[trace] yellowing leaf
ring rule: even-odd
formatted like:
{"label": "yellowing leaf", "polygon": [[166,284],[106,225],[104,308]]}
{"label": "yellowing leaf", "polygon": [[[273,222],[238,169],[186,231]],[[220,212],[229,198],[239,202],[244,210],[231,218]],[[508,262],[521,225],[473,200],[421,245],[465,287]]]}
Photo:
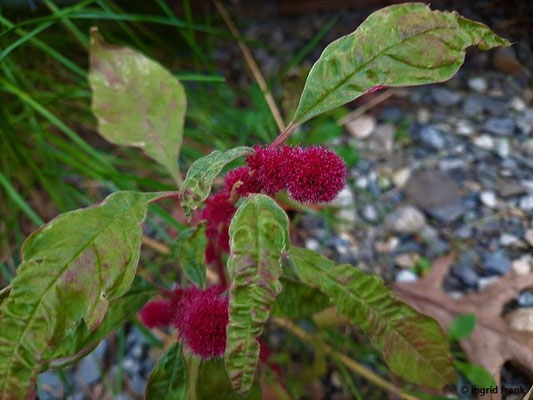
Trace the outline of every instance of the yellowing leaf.
{"label": "yellowing leaf", "polygon": [[[110,302],[122,296],[129,288],[134,278],[138,261],[142,235],[141,224],[145,217],[149,202],[161,197],[162,193],[116,192],[108,197],[99,205],[66,213],[53,220],[33,233],[23,245],[23,260],[13,281],[9,296],[0,307],[0,399],[15,399],[31,397],[38,372],[53,357],[54,350],[62,344],[77,324],[84,323],[89,331],[94,331],[102,322]],[[72,354],[61,353],[64,357]]]}
{"label": "yellowing leaf", "polygon": [[240,205],[229,227],[231,254],[228,265],[231,279],[229,311],[229,321],[227,329],[227,341],[225,355],[225,366],[233,387],[239,394],[244,395],[251,389],[259,356],[259,344],[256,339],[261,333],[276,299],[282,288],[279,279],[281,275],[281,253],[289,246],[288,217],[275,201],[266,195],[256,194],[250,196]]}
{"label": "yellowing leaf", "polygon": [[483,24],[466,19],[455,12],[444,12],[432,10],[423,3],[405,3],[384,8],[373,13],[352,33],[337,40],[328,45],[312,69],[308,77],[293,120],[296,123],[301,123],[319,114],[352,101],[368,91],[383,86],[404,86],[425,84],[444,81],[452,77],[464,61],[465,49],[476,44],[481,50],[487,50],[497,46],[509,46],[510,42],[499,37]]}
{"label": "yellowing leaf", "polygon": [[209,196],[213,182],[216,177],[226,165],[239,157],[249,154],[253,150],[248,147],[241,146],[223,152],[216,150],[209,154],[195,161],[190,167],[187,173],[186,178],[181,191],[181,202],[186,214],[190,216],[195,209]]}
{"label": "yellowing leaf", "polygon": [[186,109],[186,95],[181,83],[169,72],[159,64],[134,50],[126,47],[114,47],[105,43],[95,27],[91,31],[90,64],[89,81],[93,92],[92,109],[98,120],[99,133],[112,143],[143,148],[146,154],[164,166],[175,179],[179,181],[178,157],[182,141],[184,120]]}
{"label": "yellowing leaf", "polygon": [[415,383],[440,388],[455,381],[456,376],[447,339],[437,322],[431,318],[421,314],[399,299],[392,290],[385,286],[382,279],[376,276],[368,275],[351,265],[336,265],[318,253],[305,249],[292,247],[290,257],[294,269],[302,281],[319,289],[328,296],[339,312],[352,323],[360,327],[369,337],[374,345],[382,351],[384,358],[392,372]]}

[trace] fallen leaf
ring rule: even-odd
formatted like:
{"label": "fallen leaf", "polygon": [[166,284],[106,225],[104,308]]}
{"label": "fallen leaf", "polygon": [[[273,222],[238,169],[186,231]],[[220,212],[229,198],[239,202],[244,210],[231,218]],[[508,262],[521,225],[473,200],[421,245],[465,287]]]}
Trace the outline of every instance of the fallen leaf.
{"label": "fallen leaf", "polygon": [[[436,319],[444,329],[448,329],[454,319],[461,314],[475,314],[477,323],[473,332],[468,338],[460,341],[461,346],[471,362],[483,366],[494,378],[498,385],[500,384],[501,370],[504,364],[509,361],[519,365],[533,376],[533,331],[520,331],[507,323],[501,316],[502,310],[506,304],[517,296],[520,291],[533,286],[533,273],[522,275],[511,273],[503,277],[483,291],[467,295],[459,299],[452,298],[442,290],[442,283],[455,257],[454,253],[435,261],[433,267],[421,280],[411,283],[397,283],[392,286],[401,297],[405,301],[419,311]],[[493,395],[492,400],[501,400],[501,393]]]}

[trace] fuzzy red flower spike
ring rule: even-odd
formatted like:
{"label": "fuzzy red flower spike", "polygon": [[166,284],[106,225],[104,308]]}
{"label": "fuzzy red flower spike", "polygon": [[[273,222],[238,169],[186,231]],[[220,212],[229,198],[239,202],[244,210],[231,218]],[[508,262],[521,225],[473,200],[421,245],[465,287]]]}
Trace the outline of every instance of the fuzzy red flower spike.
{"label": "fuzzy red flower spike", "polygon": [[293,163],[292,176],[288,183],[289,194],[294,199],[301,202],[318,203],[328,202],[334,199],[337,195],[345,186],[346,172],[346,168],[343,159],[332,151],[320,146],[315,146],[304,148],[298,156],[298,162]]}

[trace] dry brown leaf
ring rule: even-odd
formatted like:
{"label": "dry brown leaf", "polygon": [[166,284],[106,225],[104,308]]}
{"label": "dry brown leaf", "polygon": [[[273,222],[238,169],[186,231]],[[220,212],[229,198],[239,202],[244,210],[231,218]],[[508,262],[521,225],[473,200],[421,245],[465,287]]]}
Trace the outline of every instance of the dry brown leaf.
{"label": "dry brown leaf", "polygon": [[[476,326],[469,338],[461,341],[461,346],[471,362],[483,366],[495,379],[498,385],[500,384],[501,370],[504,364],[509,361],[521,366],[533,376],[533,332],[519,331],[508,325],[501,316],[503,306],[517,296],[520,291],[533,286],[533,273],[522,275],[512,273],[503,277],[483,291],[465,296],[459,299],[452,298],[442,290],[443,281],[456,255],[452,254],[436,260],[431,270],[419,282],[409,283],[399,283],[392,285],[402,299],[421,312],[435,318],[446,331],[454,319],[459,315],[471,313],[476,315]],[[492,399],[501,400],[501,394],[496,394]]]}

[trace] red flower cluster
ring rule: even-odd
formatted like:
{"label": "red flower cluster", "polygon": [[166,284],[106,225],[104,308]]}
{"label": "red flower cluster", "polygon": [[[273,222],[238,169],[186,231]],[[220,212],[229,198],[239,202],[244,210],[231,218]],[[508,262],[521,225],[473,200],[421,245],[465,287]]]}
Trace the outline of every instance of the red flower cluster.
{"label": "red flower cluster", "polygon": [[141,321],[149,328],[173,325],[178,329],[179,335],[191,352],[205,360],[215,357],[220,357],[224,354],[226,343],[226,327],[228,323],[228,307],[229,301],[227,297],[223,296],[224,287],[215,285],[202,290],[193,286],[186,289],[176,289],[169,300],[158,300],[147,303],[140,312]]}
{"label": "red flower cluster", "polygon": [[206,261],[209,263],[213,262],[217,256],[219,249],[225,252],[229,252],[229,224],[237,208],[230,202],[230,192],[224,191],[212,195],[206,201],[206,206],[199,212],[199,220],[207,220],[206,234],[208,241],[208,246],[206,250]]}
{"label": "red flower cluster", "polygon": [[319,203],[332,201],[345,184],[346,170],[343,160],[335,153],[321,146],[314,146],[305,148],[284,146],[278,147],[266,147],[256,146],[253,153],[247,157],[248,167],[240,167],[229,172],[225,181],[225,191],[231,191],[235,184],[235,192],[241,195],[263,192],[269,195],[273,195],[282,190],[287,189],[292,197],[296,200],[302,202]]}

